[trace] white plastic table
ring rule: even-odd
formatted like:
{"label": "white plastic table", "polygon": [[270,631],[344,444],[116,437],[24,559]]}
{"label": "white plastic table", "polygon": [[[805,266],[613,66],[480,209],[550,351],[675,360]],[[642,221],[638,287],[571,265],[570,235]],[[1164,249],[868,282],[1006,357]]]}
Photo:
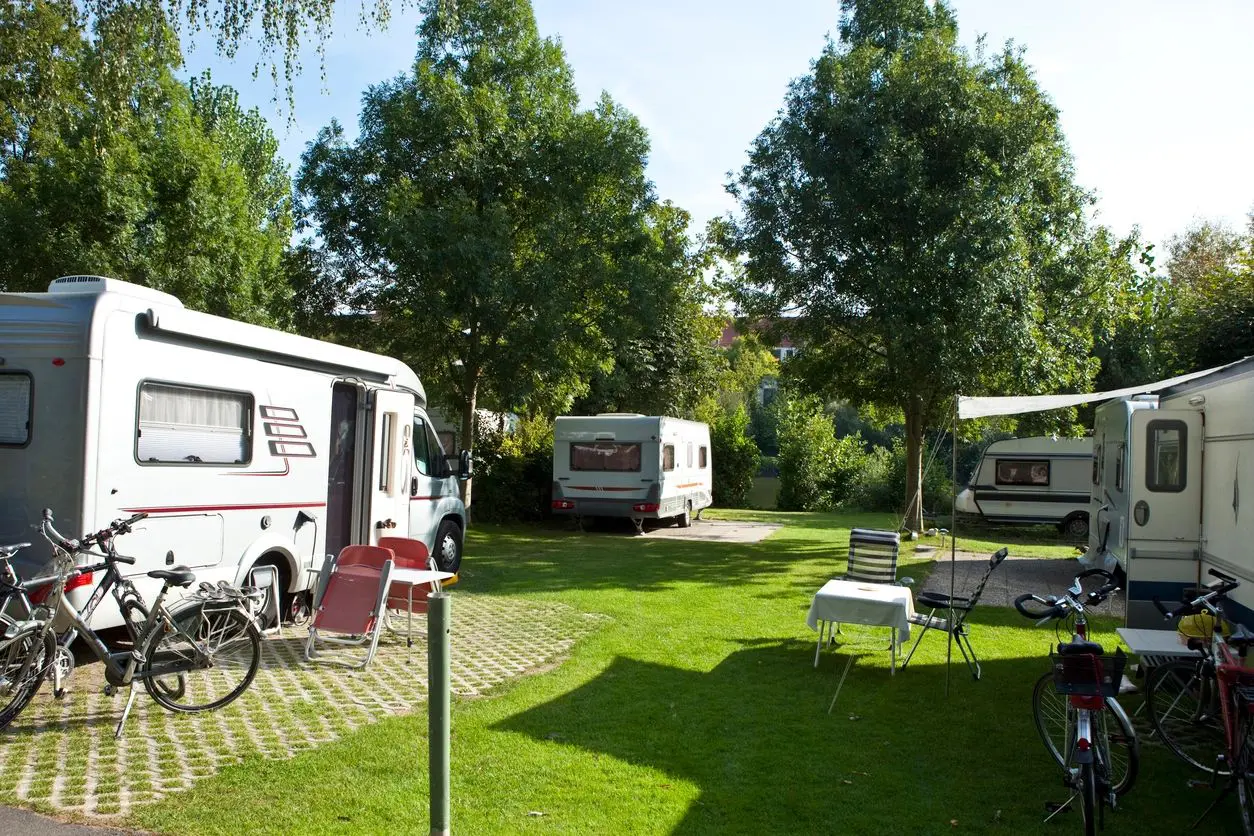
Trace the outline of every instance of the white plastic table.
{"label": "white plastic table", "polygon": [[1165,630],[1121,627],[1115,630],[1131,652],[1139,657],[1146,667],[1153,667],[1175,658],[1196,657],[1200,655],[1198,651],[1192,650],[1180,641],[1179,633],[1175,629]]}
{"label": "white plastic table", "polygon": [[830,640],[836,625],[842,622],[891,627],[892,632],[890,651],[890,674],[895,673],[895,659],[900,643],[908,639],[911,617],[914,613],[912,593],[907,587],[832,579],[814,595],[807,618],[809,628],[819,631],[814,663],[817,667],[825,636]]}

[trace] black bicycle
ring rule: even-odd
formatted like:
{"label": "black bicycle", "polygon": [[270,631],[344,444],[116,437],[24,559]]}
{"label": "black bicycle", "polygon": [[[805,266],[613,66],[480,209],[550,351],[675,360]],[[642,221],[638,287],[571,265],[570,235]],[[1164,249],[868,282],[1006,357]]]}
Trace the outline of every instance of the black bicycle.
{"label": "black bicycle", "polygon": [[[61,695],[74,666],[69,646],[80,635],[104,666],[107,694],[128,686],[132,689],[114,735],[120,736],[136,695],[134,684],[139,680],[157,703],[167,710],[192,713],[218,709],[237,699],[252,683],[261,661],[260,634],[253,616],[254,593],[229,587],[205,585],[167,607],[166,602],[171,588],[190,588],[196,578],[185,566],[152,571],[147,575],[164,583],[151,608],[117,565],[135,563],[134,558],[118,554],[115,540],[148,515],[138,514],[78,540],[66,538],[55,530],[51,511],[45,509],[39,531],[54,547],[53,574],[21,581],[9,563],[17,547],[0,548],[4,585],[11,595],[19,596],[26,613],[21,621],[10,615],[0,621],[5,631],[0,643],[0,729],[9,725],[31,701],[45,679],[53,679],[54,694]],[[109,591],[115,598],[132,641],[132,649],[112,651],[88,625],[91,616]],[[96,571],[104,574],[81,614],[70,604],[63,592],[67,581]],[[81,557],[100,561],[89,565],[77,565]],[[58,636],[53,623],[68,625]]]}

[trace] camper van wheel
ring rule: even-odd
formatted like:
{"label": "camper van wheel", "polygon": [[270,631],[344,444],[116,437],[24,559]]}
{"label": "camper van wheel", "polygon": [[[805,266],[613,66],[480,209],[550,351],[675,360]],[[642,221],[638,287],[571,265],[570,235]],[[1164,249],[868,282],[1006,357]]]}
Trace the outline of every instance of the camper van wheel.
{"label": "camper van wheel", "polygon": [[458,525],[446,519],[439,527],[435,541],[435,557],[440,570],[449,572],[456,573],[460,566],[462,555],[462,544],[461,531]]}
{"label": "camper van wheel", "polygon": [[692,512],[691,503],[690,501],[685,504],[685,509],[682,514],[678,516],[677,521],[678,527],[683,528],[688,528],[691,524],[691,514]]}
{"label": "camper van wheel", "polygon": [[1083,512],[1076,512],[1067,516],[1060,525],[1060,529],[1063,534],[1071,538],[1078,539],[1083,539],[1087,538],[1089,531],[1089,521],[1088,514]]}

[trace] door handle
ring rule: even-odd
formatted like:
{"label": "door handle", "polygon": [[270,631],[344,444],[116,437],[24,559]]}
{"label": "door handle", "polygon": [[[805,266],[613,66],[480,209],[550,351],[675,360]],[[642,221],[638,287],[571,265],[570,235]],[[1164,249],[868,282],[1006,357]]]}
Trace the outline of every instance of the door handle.
{"label": "door handle", "polygon": [[419,484],[417,476],[411,478],[411,496],[417,496]]}

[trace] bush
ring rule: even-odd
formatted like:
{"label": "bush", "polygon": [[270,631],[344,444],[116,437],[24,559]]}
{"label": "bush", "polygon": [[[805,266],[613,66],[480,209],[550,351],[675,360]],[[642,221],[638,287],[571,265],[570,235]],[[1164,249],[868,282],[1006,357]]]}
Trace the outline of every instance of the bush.
{"label": "bush", "polygon": [[[851,490],[850,503],[863,510],[901,513],[904,509],[906,489],[906,452],[904,439],[894,439],[891,448],[878,447],[866,456],[860,473]],[[923,477],[923,507],[928,514],[950,513],[952,509],[952,482],[945,470],[944,462],[934,461]]]}
{"label": "bush", "polygon": [[497,428],[482,428],[475,445],[475,477],[473,487],[473,516],[476,521],[497,522],[534,521],[547,517],[550,513],[553,476],[553,423],[544,417],[521,418],[513,433],[506,433]]}
{"label": "bush", "polygon": [[711,424],[711,449],[713,460],[713,497],[716,504],[722,507],[745,507],[754,477],[758,471],[760,456],[757,446],[749,436],[749,415],[741,405],[735,412],[719,414]]}
{"label": "bush", "polygon": [[778,432],[780,452],[778,463],[780,480],[779,505],[780,510],[830,510],[847,502],[855,490],[867,458],[858,434],[837,439],[833,422],[823,411],[820,404],[812,399],[780,404]]}

